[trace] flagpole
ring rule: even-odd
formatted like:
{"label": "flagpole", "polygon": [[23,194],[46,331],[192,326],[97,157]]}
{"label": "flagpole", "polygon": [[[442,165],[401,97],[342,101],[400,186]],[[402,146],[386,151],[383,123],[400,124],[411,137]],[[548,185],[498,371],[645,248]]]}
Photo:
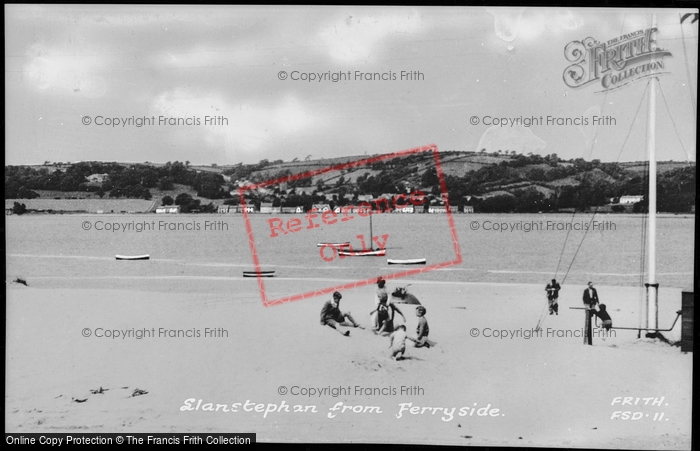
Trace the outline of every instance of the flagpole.
{"label": "flagpole", "polygon": [[[648,282],[646,285],[646,328],[651,329],[658,329],[658,283],[656,283],[656,227],[657,193],[656,187],[657,181],[657,168],[655,152],[656,97],[656,92],[658,80],[654,75],[650,81],[650,87],[648,107],[647,148],[649,167],[648,223]],[[652,17],[652,28],[656,28],[657,22],[655,12]]]}
{"label": "flagpole", "polygon": [[370,250],[375,250],[373,249],[372,238],[373,234],[372,227],[372,217],[373,209],[370,209],[370,234],[369,238],[370,246]]}

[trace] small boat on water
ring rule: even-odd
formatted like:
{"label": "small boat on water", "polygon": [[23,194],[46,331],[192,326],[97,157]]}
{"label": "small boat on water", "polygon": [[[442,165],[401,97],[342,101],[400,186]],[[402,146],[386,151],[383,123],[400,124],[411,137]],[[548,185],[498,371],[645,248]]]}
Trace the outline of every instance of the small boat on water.
{"label": "small boat on water", "polygon": [[274,277],[275,270],[270,270],[272,271],[243,271],[243,277]]}
{"label": "small boat on water", "polygon": [[318,242],[317,247],[331,246],[336,247],[342,247],[340,246],[346,247],[350,245],[350,243],[349,242],[346,242],[342,243],[319,243]]}
{"label": "small boat on water", "polygon": [[344,250],[338,250],[339,256],[373,256],[380,257],[386,255],[386,249],[380,249],[376,250],[360,250],[356,251]]}
{"label": "small boat on water", "polygon": [[[338,246],[338,254],[343,257],[368,256],[372,256],[381,257],[386,255],[386,249],[370,249],[356,250],[358,251],[347,249],[348,243],[344,243],[346,250]],[[372,216],[370,213],[370,239],[372,236]],[[363,245],[364,247],[364,240]]]}
{"label": "small boat on water", "polygon": [[144,254],[146,255],[136,255],[132,256],[120,255],[116,255],[116,260],[149,260],[150,256],[149,254]]}
{"label": "small boat on water", "polygon": [[419,265],[426,264],[426,259],[424,258],[419,258],[415,259],[387,259],[387,263],[390,265]]}

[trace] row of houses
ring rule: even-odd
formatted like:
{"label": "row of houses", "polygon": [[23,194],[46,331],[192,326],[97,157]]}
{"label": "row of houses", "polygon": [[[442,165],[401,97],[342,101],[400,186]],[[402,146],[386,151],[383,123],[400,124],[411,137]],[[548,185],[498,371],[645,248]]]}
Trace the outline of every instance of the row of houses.
{"label": "row of houses", "polygon": [[[277,214],[305,214],[304,207],[273,207],[269,204],[261,204],[259,211],[254,205],[248,205],[245,207],[238,205],[219,205],[217,212],[221,214],[243,213],[244,209],[246,213]],[[412,204],[392,210],[391,213],[419,214],[426,213],[430,214],[447,212],[447,206],[429,206],[426,211],[422,206],[416,208]],[[155,212],[159,214],[176,214],[180,213],[180,206],[173,205],[156,207]],[[474,206],[463,206],[463,211],[459,211],[458,206],[450,206],[450,213],[474,213]],[[320,213],[328,211],[332,208],[326,204],[318,204],[313,207]],[[627,199],[623,202],[621,197],[619,204],[632,204],[640,201],[643,196],[634,196],[633,201]],[[359,209],[356,205],[349,208],[345,207],[348,213],[358,213]],[[337,213],[341,213],[341,207],[337,207],[333,210]],[[6,214],[10,214],[6,210]]]}
{"label": "row of houses", "polygon": [[[243,213],[244,208],[247,213],[276,214],[305,214],[304,207],[276,207],[261,205],[259,212],[254,206],[236,206],[222,205],[218,207],[218,213],[224,214],[231,213]],[[430,206],[427,211],[423,207],[417,208],[411,205],[392,210],[391,213],[400,214],[447,213],[447,206]],[[341,211],[341,207],[336,207],[333,211],[338,214],[343,212],[352,213],[360,213],[360,208],[356,206],[345,207]],[[460,212],[457,206],[450,206],[449,208],[451,213],[474,213],[473,206],[464,206],[464,211]],[[313,205],[320,214],[331,210],[330,205]]]}

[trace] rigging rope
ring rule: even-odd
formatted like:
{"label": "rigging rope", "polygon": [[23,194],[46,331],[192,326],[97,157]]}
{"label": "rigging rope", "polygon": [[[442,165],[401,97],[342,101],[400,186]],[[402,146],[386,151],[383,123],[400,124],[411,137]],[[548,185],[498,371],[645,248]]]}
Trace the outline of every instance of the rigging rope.
{"label": "rigging rope", "polygon": [[[650,80],[646,86],[637,108],[635,114],[631,123],[624,141],[616,158],[615,165],[618,165],[622,153],[631,134],[632,129],[638,116],[643,101],[649,88]],[[590,226],[596,215],[599,207],[597,205],[582,238],[560,284],[563,285],[573,265],[590,228]],[[547,303],[537,323],[536,330],[540,329],[547,315],[545,314],[548,303],[547,299]],[[555,275],[558,275],[559,268],[568,239],[570,230],[569,230],[565,239],[564,245],[561,252]],[[596,131],[592,145],[593,147],[595,145],[598,129]],[[575,208],[572,217],[572,223],[576,212]],[[645,228],[643,230],[644,236],[646,236]],[[644,243],[644,238],[641,242]],[[591,156],[592,154],[592,146],[591,151]]]}
{"label": "rigging rope", "polygon": [[594,219],[599,207],[596,207],[596,208],[593,213],[586,229],[577,249],[573,257],[564,277],[562,281],[562,285],[564,283],[574,262],[575,262],[576,257],[584,241],[587,234],[590,229],[590,225]]}
{"label": "rigging rope", "polygon": [[[569,227],[565,238],[564,244],[560,253],[559,262],[558,260],[557,268],[555,272],[555,280],[558,275],[561,262],[568,239],[572,227]],[[576,213],[576,209],[574,207],[574,211],[569,225],[573,224],[573,221]]]}
{"label": "rigging rope", "polygon": [[[619,153],[615,162],[616,165],[619,164],[619,160],[629,138],[634,124],[636,120],[647,91],[649,87],[650,82],[647,83],[644,93],[641,98],[625,139],[622,145]],[[598,210],[597,206],[589,222],[589,225],[585,232],[570,264],[562,281],[562,285],[566,279],[586,236],[590,227],[590,225],[594,218]]]}
{"label": "rigging rope", "polygon": [[683,18],[681,15],[681,21],[680,26],[682,39],[681,39],[683,46],[684,53],[686,66],[686,71],[688,78],[687,84],[691,94],[691,105],[693,109],[694,115],[697,118],[696,104],[695,99],[695,95],[693,91],[693,86],[687,53],[684,34],[683,27]]}
{"label": "rigging rope", "polygon": [[[565,251],[569,236],[572,227],[569,227],[560,254],[555,273],[554,280],[558,277],[560,267],[563,255]],[[588,157],[590,161],[594,148],[597,142],[597,137],[600,127],[597,127],[592,140]],[[537,330],[538,330],[546,317],[545,312],[549,302],[548,298],[537,325]],[[600,114],[602,116],[605,108],[608,91],[606,91],[603,98]],[[560,285],[562,285],[567,276],[575,258],[576,258],[576,254],[575,254]],[[575,207],[570,221],[570,225],[572,224],[576,214],[576,209]],[[624,30],[625,14],[623,16],[620,33]],[[625,142],[626,144],[627,139],[626,137]],[[579,243],[579,250],[581,246]],[[619,154],[618,156],[618,162],[619,160]],[[593,216],[595,218],[595,212]],[[578,248],[576,252],[578,254]],[[634,119],[632,123],[634,124]],[[583,242],[582,238],[581,244]],[[585,240],[585,233],[584,238]]]}
{"label": "rigging rope", "polygon": [[681,139],[679,134],[674,120],[664,93],[660,83],[659,82],[658,86],[667,109],[670,118],[675,131],[678,138],[681,146],[685,154],[687,161],[691,162],[690,161],[690,156],[689,154],[686,150]]}
{"label": "rigging rope", "polygon": [[[554,280],[558,277],[561,262],[566,246],[570,232],[573,227],[568,227],[567,232],[561,252],[555,273]],[[549,305],[549,300],[548,297],[541,313],[535,330],[540,330],[546,316],[546,312]],[[576,210],[574,207],[574,211],[571,218],[570,225],[573,224],[573,221],[576,214]]]}

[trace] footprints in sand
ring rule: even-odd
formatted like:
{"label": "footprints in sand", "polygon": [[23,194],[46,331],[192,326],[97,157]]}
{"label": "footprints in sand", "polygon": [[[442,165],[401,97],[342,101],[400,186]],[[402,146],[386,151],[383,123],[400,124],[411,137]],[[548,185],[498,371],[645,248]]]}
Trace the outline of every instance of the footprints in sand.
{"label": "footprints in sand", "polygon": [[377,359],[369,357],[358,357],[355,359],[350,361],[351,365],[367,370],[376,372],[382,370],[382,365]]}
{"label": "footprints in sand", "polygon": [[[112,390],[126,390],[131,395],[121,397],[125,398],[131,398],[148,394],[148,391],[137,388],[131,390],[130,387],[120,387]],[[89,390],[90,395],[103,395],[111,389],[107,388],[104,388],[100,386],[99,389],[93,389]],[[82,398],[78,398],[72,397],[70,402],[81,403],[87,402],[91,398],[89,396]],[[62,397],[64,395],[58,395],[55,399]]]}
{"label": "footprints in sand", "polygon": [[[392,357],[386,357],[386,359],[380,359],[373,357],[359,355],[349,361],[350,365],[367,371],[378,372],[386,372],[391,373],[398,372],[402,373],[407,371],[406,369],[396,364]],[[414,358],[413,358],[408,360],[419,360]]]}

